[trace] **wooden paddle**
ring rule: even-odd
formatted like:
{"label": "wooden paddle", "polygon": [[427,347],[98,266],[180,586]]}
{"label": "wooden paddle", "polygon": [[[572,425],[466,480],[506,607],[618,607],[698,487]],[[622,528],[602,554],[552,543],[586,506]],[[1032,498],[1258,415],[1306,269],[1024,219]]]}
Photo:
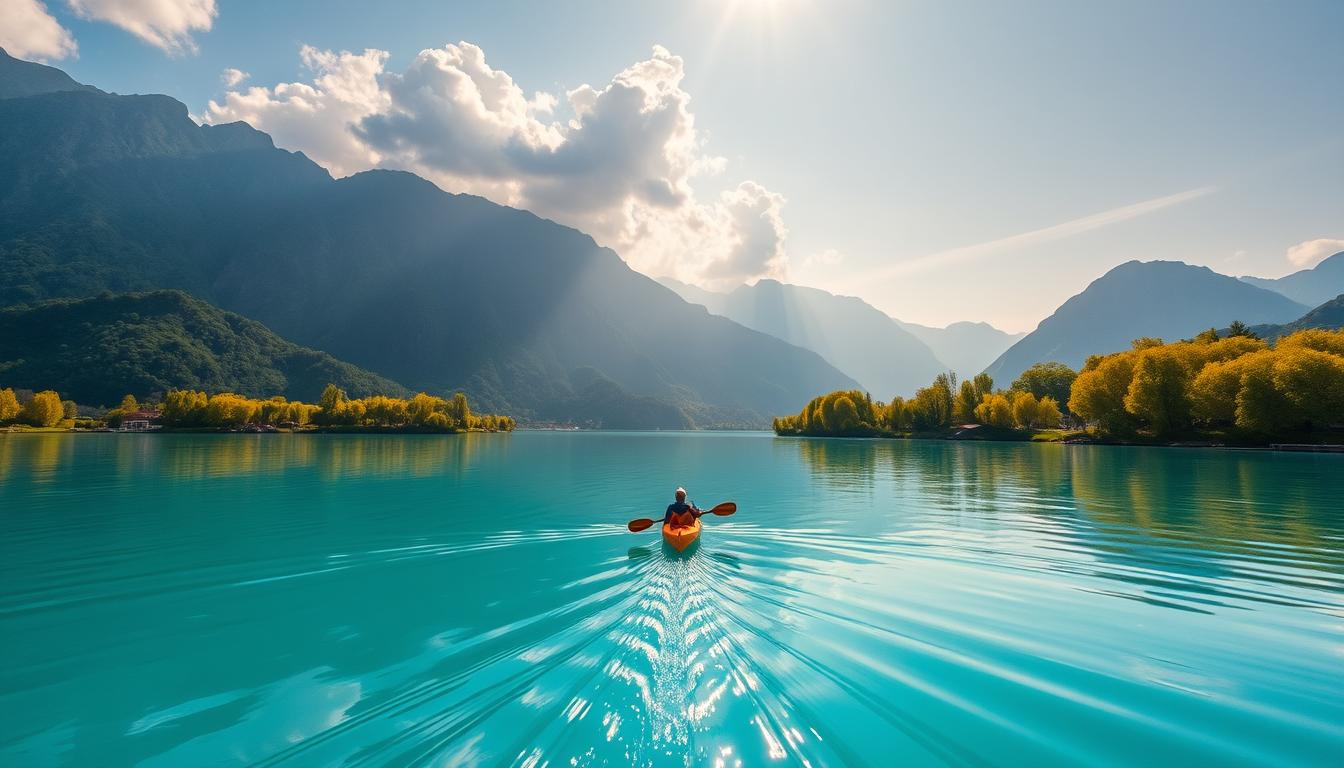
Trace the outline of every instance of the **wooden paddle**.
{"label": "wooden paddle", "polygon": [[[702,512],[702,516],[705,514],[712,514],[720,516],[728,516],[734,514],[738,508],[735,502],[723,502],[708,510]],[[627,527],[632,532],[637,532],[642,531],[654,525],[656,521],[652,519],[645,518],[643,519],[636,519],[629,522]]]}

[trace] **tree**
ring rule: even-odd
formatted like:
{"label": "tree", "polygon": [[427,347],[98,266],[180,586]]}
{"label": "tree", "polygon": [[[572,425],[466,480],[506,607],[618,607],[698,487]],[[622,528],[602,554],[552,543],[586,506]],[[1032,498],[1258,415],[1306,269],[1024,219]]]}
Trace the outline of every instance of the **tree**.
{"label": "tree", "polygon": [[64,415],[64,410],[61,399],[56,392],[48,390],[36,393],[24,406],[21,413],[21,421],[36,427],[52,427],[58,425]]}
{"label": "tree", "polygon": [[980,404],[981,396],[972,380],[963,380],[961,384],[954,405],[954,420],[958,423],[967,423],[974,420],[975,408]]}
{"label": "tree", "polygon": [[1273,385],[1292,405],[1296,413],[1314,426],[1326,426],[1344,421],[1344,357],[1305,347],[1291,347],[1277,351],[1272,373]]}
{"label": "tree", "polygon": [[1149,424],[1157,435],[1166,435],[1188,428],[1190,424],[1191,406],[1188,390],[1190,374],[1180,355],[1180,350],[1165,346],[1147,348],[1138,353],[1130,385],[1123,400],[1126,411]]}
{"label": "tree", "polygon": [[978,405],[975,411],[976,421],[981,424],[1006,429],[1013,428],[1013,412],[1012,407],[1007,397],[1001,394],[990,394]]}
{"label": "tree", "polygon": [[853,399],[843,394],[835,399],[832,414],[832,424],[829,431],[836,434],[848,434],[857,429],[860,423],[858,411]]}
{"label": "tree", "polygon": [[1045,396],[1038,401],[1036,412],[1037,428],[1054,428],[1060,426],[1063,416],[1059,403],[1053,397]]}
{"label": "tree", "polygon": [[1303,420],[1294,412],[1292,404],[1274,384],[1273,374],[1276,352],[1266,352],[1245,358],[1236,403],[1236,425],[1249,431],[1267,434],[1279,432],[1298,424]]}
{"label": "tree", "polygon": [[62,400],[63,418],[67,420],[72,420],[76,418],[78,414],[77,404],[71,400]]}
{"label": "tree", "polygon": [[981,400],[993,392],[994,382],[992,377],[987,373],[982,372],[974,377],[973,382],[978,395]]}
{"label": "tree", "polygon": [[1207,424],[1233,424],[1236,419],[1236,400],[1241,387],[1242,372],[1245,365],[1244,358],[1237,358],[1232,360],[1212,362],[1204,366],[1195,377],[1190,386],[1190,395],[1193,418]]}
{"label": "tree", "polygon": [[911,425],[909,407],[904,399],[898,396],[892,399],[882,410],[880,422],[881,426],[893,432],[900,432],[908,430]]}
{"label": "tree", "polygon": [[466,396],[461,392],[456,392],[450,402],[446,412],[449,418],[453,421],[456,428],[465,430],[470,428],[471,417],[471,413]]}
{"label": "tree", "polygon": [[1338,356],[1344,356],[1344,329],[1335,330],[1307,329],[1292,334],[1278,340],[1275,347],[1278,351],[1293,348],[1302,348],[1316,350]]}
{"label": "tree", "polygon": [[139,411],[140,407],[138,402],[134,395],[130,394],[126,394],[122,399],[117,409],[124,414]]}
{"label": "tree", "polygon": [[1240,320],[1234,320],[1229,327],[1228,332],[1228,337],[1246,337],[1258,340],[1259,336]]}
{"label": "tree", "polygon": [[1046,397],[1050,397],[1060,403],[1067,403],[1071,395],[1071,387],[1079,374],[1061,362],[1045,362],[1036,364],[1025,370],[1012,385],[1010,389],[1017,392],[1028,392],[1038,399]]}
{"label": "tree", "polygon": [[1096,424],[1104,432],[1119,434],[1127,432],[1132,428],[1132,416],[1126,411],[1125,400],[1134,372],[1134,352],[1125,352],[1099,358],[1092,368],[1086,366],[1073,383],[1068,408],[1073,413],[1085,421]]}
{"label": "tree", "polygon": [[1218,341],[1220,337],[1216,329],[1211,327],[1210,329],[1203,331],[1195,337],[1194,341],[1200,343],[1210,343]]}
{"label": "tree", "polygon": [[12,388],[7,388],[0,391],[0,422],[10,421],[16,418],[21,411],[21,407]]}
{"label": "tree", "polygon": [[954,407],[953,388],[956,374],[943,373],[938,375],[930,386],[917,390],[910,404],[912,425],[918,430],[932,430],[946,427],[951,424]]}

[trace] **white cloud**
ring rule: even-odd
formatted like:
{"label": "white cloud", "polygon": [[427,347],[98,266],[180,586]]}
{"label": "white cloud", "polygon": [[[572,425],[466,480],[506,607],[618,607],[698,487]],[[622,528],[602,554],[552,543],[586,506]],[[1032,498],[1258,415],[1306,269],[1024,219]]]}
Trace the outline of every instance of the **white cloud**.
{"label": "white cloud", "polygon": [[729,283],[764,275],[781,276],[787,263],[782,241],[787,233],[779,211],[785,199],[753,182],[744,182],[706,201],[698,200],[691,181],[723,171],[725,160],[707,154],[683,88],[684,61],[658,45],[648,59],[626,67],[601,88],[583,84],[560,95],[540,91],[529,96],[507,72],[491,67],[480,47],[464,42],[422,51],[403,72],[384,73],[387,52],[367,49],[362,55],[303,49],[303,59],[315,75],[314,81],[228,92],[221,103],[210,102],[205,118],[212,123],[243,119],[274,135],[279,145],[302,150],[340,175],[375,166],[407,169],[427,177],[449,191],[478,194],[577,226],[619,251],[636,269],[700,282]]}
{"label": "white cloud", "polygon": [[226,87],[233,88],[250,78],[250,74],[236,68],[226,68],[221,74],[221,81]]}
{"label": "white cloud", "polygon": [[1344,250],[1344,239],[1321,238],[1303,242],[1289,248],[1285,255],[1288,261],[1295,266],[1303,269],[1312,267],[1326,258]]}
{"label": "white cloud", "polygon": [[361,54],[345,52],[338,54],[305,46],[300,51],[304,64],[315,75],[312,83],[281,83],[272,88],[254,86],[244,91],[229,91],[221,102],[209,101],[204,120],[216,124],[241,120],[271,134],[279,146],[303,151],[337,175],[346,175],[378,165],[379,156],[350,130],[362,118],[387,108],[389,101],[377,79],[389,54],[369,48]]}
{"label": "white cloud", "polygon": [[48,11],[45,5],[37,0],[0,0],[0,19],[4,20],[0,27],[0,47],[16,58],[46,61],[60,60],[77,54],[77,45],[73,37]]}
{"label": "white cloud", "polygon": [[192,32],[210,30],[217,13],[215,0],[67,0],[71,8],[81,18],[111,23],[124,29],[145,41],[171,54],[196,51],[196,46]]}

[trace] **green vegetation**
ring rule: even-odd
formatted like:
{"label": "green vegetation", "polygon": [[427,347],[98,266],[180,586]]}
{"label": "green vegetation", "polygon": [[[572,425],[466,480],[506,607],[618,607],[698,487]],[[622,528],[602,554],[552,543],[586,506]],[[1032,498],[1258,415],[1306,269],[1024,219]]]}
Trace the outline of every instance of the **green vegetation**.
{"label": "green vegetation", "polygon": [[[855,390],[836,391],[813,400],[796,416],[776,418],[774,428],[779,435],[840,436],[954,436],[954,429],[972,424],[991,428],[991,436],[1054,441],[1087,434],[1105,439],[1144,442],[1211,436],[1253,445],[1287,437],[1309,440],[1344,424],[1344,330],[1309,329],[1281,337],[1272,346],[1243,324],[1234,323],[1226,337],[1211,329],[1190,340],[1168,344],[1157,338],[1139,338],[1125,352],[1091,356],[1078,374],[1060,363],[1041,363],[1027,369],[1009,389],[996,391],[986,373],[958,386],[954,375],[942,374],[908,401],[898,397],[885,404]],[[1086,433],[1060,429],[1069,418],[1088,427]]]}
{"label": "green vegetation", "polygon": [[7,384],[32,388],[59,381],[66,396],[87,404],[112,405],[126,392],[159,396],[174,388],[237,392],[258,397],[276,393],[292,398],[315,398],[328,381],[361,396],[376,394],[404,395],[406,390],[391,381],[317,351],[291,344],[254,321],[221,310],[176,290],[58,301],[0,310],[0,378]]}
{"label": "green vegetation", "polygon": [[796,416],[779,417],[774,420],[774,431],[780,435],[832,436],[941,436],[950,434],[954,427],[975,424],[1010,431],[1058,427],[1063,419],[1057,400],[1048,395],[1039,398],[1029,389],[1035,379],[1017,381],[1010,390],[994,390],[992,377],[983,373],[958,385],[955,373],[938,374],[928,387],[921,388],[908,400],[897,397],[886,403],[873,401],[867,393],[855,390],[837,391],[814,399]]}
{"label": "green vegetation", "polygon": [[1246,440],[1305,435],[1344,424],[1344,330],[1304,330],[1279,338],[1272,347],[1240,325],[1233,328],[1241,333],[1223,338],[1208,330],[1193,340],[1167,344],[1151,339],[1135,340],[1132,350],[1089,359],[1073,386],[1070,409],[1104,435],[1118,438],[1148,433],[1159,438],[1218,431]]}
{"label": "green vegetation", "polygon": [[317,404],[286,401],[282,396],[260,401],[228,392],[209,395],[202,391],[176,390],[166,394],[162,407],[162,419],[165,426],[172,428],[236,428],[251,424],[288,424],[301,427],[311,425],[336,430],[389,430],[419,432],[513,431],[514,419],[506,416],[472,414],[466,396],[458,392],[451,400],[420,393],[408,399],[378,395],[352,400],[341,388],[328,384]]}
{"label": "green vegetation", "polygon": [[74,401],[62,401],[58,393],[50,390],[30,394],[23,403],[13,389],[0,390],[0,427],[62,428],[78,427],[89,429],[119,426],[130,415],[148,412],[167,429],[233,430],[268,426],[335,431],[382,431],[448,433],[474,431],[496,432],[513,430],[516,422],[509,416],[472,413],[466,395],[457,392],[450,400],[420,393],[408,399],[376,395],[354,399],[334,384],[327,384],[317,405],[289,400],[280,395],[261,400],[227,392],[213,394],[192,390],[170,390],[160,403],[141,404],[134,395],[125,394],[117,408],[108,411],[100,418],[78,417]]}
{"label": "green vegetation", "polygon": [[49,390],[33,393],[29,391],[23,399],[13,388],[0,389],[0,427],[21,428],[28,427],[42,429],[67,428],[72,425],[76,416],[76,404],[70,400],[63,401],[57,392]]}

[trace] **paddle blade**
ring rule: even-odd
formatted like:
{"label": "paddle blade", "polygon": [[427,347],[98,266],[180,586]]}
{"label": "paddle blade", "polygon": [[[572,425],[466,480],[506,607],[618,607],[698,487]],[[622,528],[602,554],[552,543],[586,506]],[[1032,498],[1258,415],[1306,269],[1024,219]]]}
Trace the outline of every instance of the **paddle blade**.
{"label": "paddle blade", "polygon": [[709,512],[719,516],[728,516],[734,514],[738,508],[735,502],[723,502],[712,508]]}
{"label": "paddle blade", "polygon": [[636,519],[629,522],[627,526],[630,532],[638,532],[646,529],[653,525],[655,521],[651,519]]}

